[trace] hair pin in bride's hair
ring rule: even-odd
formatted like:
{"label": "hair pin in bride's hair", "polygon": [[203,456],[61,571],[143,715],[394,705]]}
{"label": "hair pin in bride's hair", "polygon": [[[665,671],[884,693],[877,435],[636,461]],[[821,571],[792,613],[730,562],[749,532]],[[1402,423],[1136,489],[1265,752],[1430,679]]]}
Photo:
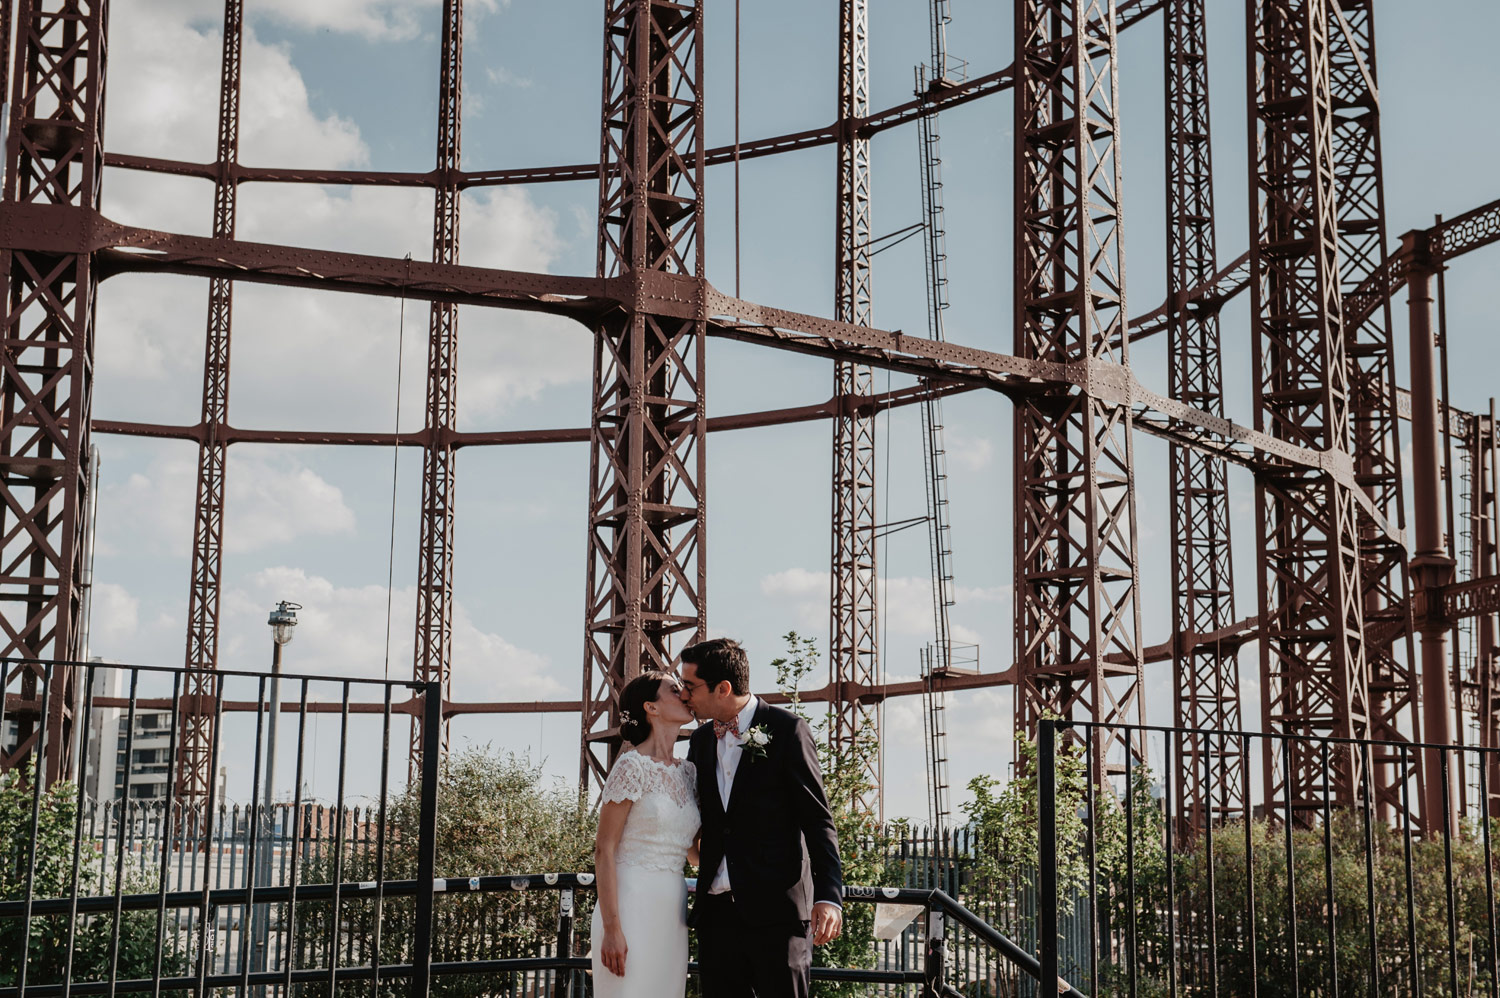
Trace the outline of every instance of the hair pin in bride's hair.
{"label": "hair pin in bride's hair", "polygon": [[620,718],[622,727],[636,723],[631,713],[627,710],[620,710]]}

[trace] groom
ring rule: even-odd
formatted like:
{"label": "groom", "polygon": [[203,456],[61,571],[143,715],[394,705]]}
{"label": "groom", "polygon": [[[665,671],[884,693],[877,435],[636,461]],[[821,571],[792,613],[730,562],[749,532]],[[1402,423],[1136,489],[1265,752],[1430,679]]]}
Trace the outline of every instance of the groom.
{"label": "groom", "polygon": [[699,877],[692,918],[697,934],[703,998],[804,998],[809,994],[812,947],[838,938],[842,928],[842,883],[837,837],[822,784],[817,754],[808,724],[795,714],[750,695],[748,658],[737,641],[721,637],[689,646],[682,651],[683,700],[704,723],[690,738],[689,755],[697,770],[701,828]]}

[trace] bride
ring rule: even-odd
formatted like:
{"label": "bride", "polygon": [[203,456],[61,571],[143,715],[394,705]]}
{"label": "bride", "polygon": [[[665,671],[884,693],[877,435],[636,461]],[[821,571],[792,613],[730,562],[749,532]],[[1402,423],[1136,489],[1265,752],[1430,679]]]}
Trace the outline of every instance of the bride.
{"label": "bride", "polygon": [[700,825],[694,765],[673,755],[679,729],[693,719],[677,681],[664,673],[648,672],[628,683],[621,695],[621,733],[626,743],[604,785],[596,844],[597,903],[591,920],[594,998],[680,998],[684,994],[688,956],[684,864],[699,862],[694,841]]}

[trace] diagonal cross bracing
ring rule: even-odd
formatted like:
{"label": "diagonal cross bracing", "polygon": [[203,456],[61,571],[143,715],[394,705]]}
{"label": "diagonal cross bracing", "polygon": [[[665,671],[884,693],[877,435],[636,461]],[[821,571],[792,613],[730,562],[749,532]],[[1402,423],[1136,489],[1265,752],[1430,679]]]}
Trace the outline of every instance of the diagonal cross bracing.
{"label": "diagonal cross bracing", "polygon": [[[702,180],[702,10],[699,2],[611,0],[606,4],[598,276],[622,291],[617,305],[596,315],[589,505],[586,625],[580,782],[602,781],[618,745],[618,692],[644,669],[675,670],[677,649],[705,628],[704,457],[706,418],[702,396],[704,368]],[[664,310],[647,291],[655,285],[679,289],[678,307]]]}
{"label": "diagonal cross bracing", "polygon": [[[1329,68],[1335,196],[1339,227],[1339,283],[1343,297],[1352,297],[1384,265],[1386,232],[1373,0],[1328,0]],[[1406,616],[1409,591],[1405,550],[1366,515],[1359,517],[1360,574],[1366,635],[1396,633],[1396,638],[1365,642],[1369,688],[1371,737],[1387,743],[1422,740],[1416,700],[1411,629],[1399,627]],[[1350,413],[1357,482],[1386,520],[1404,524],[1398,417],[1395,405],[1395,373],[1389,298],[1357,320],[1346,307],[1344,331],[1349,372]],[[1394,750],[1376,751],[1372,776],[1382,814],[1401,809]]]}
{"label": "diagonal cross bracing", "polygon": [[[222,431],[228,425],[229,409],[233,281],[225,276],[210,278],[202,398],[203,437],[199,443],[189,598],[180,761],[177,766],[177,796],[188,801],[208,799],[213,778],[211,766],[215,713],[207,704],[215,689],[218,649],[228,442]],[[238,157],[243,36],[243,0],[225,0],[213,226],[215,239],[235,238],[238,185],[232,173]]]}
{"label": "diagonal cross bracing", "polygon": [[[1328,0],[1252,0],[1248,36],[1251,172],[1253,337],[1256,371],[1255,426],[1275,438],[1347,457],[1352,443],[1350,384],[1340,281],[1332,102],[1330,88]],[[1357,512],[1363,491],[1327,476],[1291,469],[1257,481],[1262,719],[1265,730],[1315,736],[1366,737],[1371,723],[1363,637],[1363,606]],[[1308,743],[1291,741],[1282,762],[1265,754],[1265,798],[1268,810],[1299,821],[1309,820],[1326,795],[1341,802],[1355,800],[1362,777],[1352,752],[1338,752],[1332,767],[1323,767]]]}
{"label": "diagonal cross bracing", "polygon": [[[92,253],[82,247],[58,253],[9,246],[0,251],[0,270],[6,281],[3,344],[0,348],[0,626],[0,658],[73,660],[78,644],[88,484],[89,431],[97,274]],[[107,0],[21,0],[15,9],[16,54],[5,159],[4,206],[26,205],[36,211],[98,210],[103,159],[103,96],[108,10]],[[69,775],[74,677],[72,668],[57,667],[43,685],[40,669],[22,665],[21,691],[29,707],[16,713],[18,748],[0,762],[0,769],[12,769],[40,745],[42,778],[49,783]]]}
{"label": "diagonal cross bracing", "polygon": [[[1169,395],[1220,417],[1224,411],[1218,299],[1187,301],[1187,293],[1216,280],[1216,260],[1205,0],[1167,0],[1164,17],[1167,111],[1167,302]],[[1215,739],[1191,731],[1241,729],[1237,643],[1180,645],[1173,664],[1174,724],[1190,731],[1179,738],[1181,755],[1177,810],[1187,828],[1208,829],[1216,822],[1244,815],[1244,764],[1238,739]],[[1171,447],[1171,508],[1174,634],[1211,634],[1235,622],[1227,465],[1190,446]]]}
{"label": "diagonal cross bracing", "polygon": [[[835,690],[849,683],[870,684],[879,680],[877,591],[876,416],[873,411],[849,409],[833,418],[829,664],[830,682]],[[835,315],[840,321],[863,326],[871,324],[871,191],[869,138],[850,133],[839,140],[837,160]],[[869,790],[858,803],[869,813],[882,814],[879,758],[879,714],[876,706],[839,698],[831,703],[829,742],[838,755],[856,757]],[[840,0],[839,119],[865,117],[869,108],[867,0]],[[856,360],[835,362],[834,395],[873,395],[872,368]]]}
{"label": "diagonal cross bracing", "polygon": [[[1017,724],[1030,732],[1045,713],[1103,723],[1091,748],[1098,777],[1127,765],[1137,750],[1108,725],[1141,721],[1141,661],[1131,436],[1134,414],[1128,404],[1065,388],[1019,399],[1015,411],[1015,545]],[[1115,13],[1109,0],[1021,0],[1016,4],[1015,195],[1015,351],[1019,358],[1056,363],[1112,366],[1128,376],[1120,215],[1121,170],[1118,142]]]}
{"label": "diagonal cross bracing", "polygon": [[[456,453],[449,435],[457,428],[458,314],[456,303],[434,301],[430,308],[427,362],[425,427],[429,434],[423,457],[413,675],[417,682],[441,682],[444,698],[451,697],[452,604],[455,516]],[[463,17],[463,0],[444,0],[440,64],[436,169],[451,177],[461,164]],[[451,180],[434,191],[433,263],[452,266],[459,260],[461,190]],[[408,775],[414,778],[421,770],[423,735],[420,723],[413,721],[410,732]],[[445,754],[448,748],[448,729],[445,721],[441,742]]]}

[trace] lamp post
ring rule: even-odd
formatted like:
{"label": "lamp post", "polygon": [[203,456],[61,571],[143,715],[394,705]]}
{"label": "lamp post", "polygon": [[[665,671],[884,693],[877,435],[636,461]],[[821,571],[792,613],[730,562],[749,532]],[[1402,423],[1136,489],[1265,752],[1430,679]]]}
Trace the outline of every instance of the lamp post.
{"label": "lamp post", "polygon": [[[292,639],[297,622],[296,612],[302,606],[288,601],[281,601],[269,614],[268,623],[273,632],[273,649],[272,670],[269,694],[265,773],[262,794],[261,844],[257,861],[261,886],[272,886],[273,839],[275,828],[273,809],[282,650]],[[269,928],[269,905],[257,906],[254,936],[255,946],[254,969],[260,971],[268,970]]]}

